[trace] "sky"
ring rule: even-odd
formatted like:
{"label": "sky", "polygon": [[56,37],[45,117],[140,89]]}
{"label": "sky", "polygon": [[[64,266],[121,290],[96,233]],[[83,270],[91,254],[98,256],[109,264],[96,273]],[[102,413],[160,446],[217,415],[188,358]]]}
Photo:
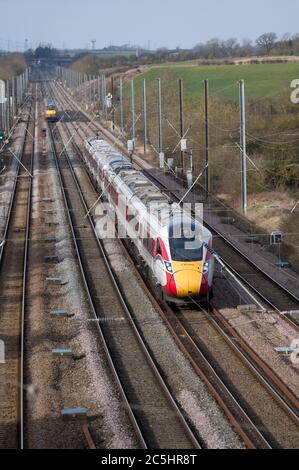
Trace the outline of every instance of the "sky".
{"label": "sky", "polygon": [[83,48],[90,47],[92,38],[96,40],[96,48],[127,43],[148,46],[149,42],[151,49],[165,46],[171,48],[179,47],[188,48],[215,37],[222,39],[234,37],[240,40],[247,38],[254,40],[264,32],[275,32],[280,36],[287,32],[292,33],[299,32],[299,0],[293,0],[148,0],[46,0],[0,0],[0,48],[24,51],[26,37],[29,47],[35,47],[40,43],[52,43],[53,46],[61,48]]}

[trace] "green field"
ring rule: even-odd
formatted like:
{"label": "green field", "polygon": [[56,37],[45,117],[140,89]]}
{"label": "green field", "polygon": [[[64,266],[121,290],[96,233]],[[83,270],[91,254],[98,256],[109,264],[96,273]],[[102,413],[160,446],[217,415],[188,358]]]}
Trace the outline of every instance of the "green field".
{"label": "green field", "polygon": [[264,64],[201,66],[180,66],[176,65],[156,66],[152,67],[143,75],[136,79],[136,89],[140,88],[142,78],[146,78],[150,86],[157,78],[161,78],[163,85],[168,87],[180,78],[184,80],[185,97],[188,99],[196,100],[202,97],[204,79],[209,79],[211,95],[216,97],[233,100],[238,100],[238,89],[237,82],[241,79],[245,79],[246,89],[246,96],[249,98],[282,98],[289,101],[290,89],[290,84],[293,79],[299,78],[299,63],[280,63],[276,64]]}

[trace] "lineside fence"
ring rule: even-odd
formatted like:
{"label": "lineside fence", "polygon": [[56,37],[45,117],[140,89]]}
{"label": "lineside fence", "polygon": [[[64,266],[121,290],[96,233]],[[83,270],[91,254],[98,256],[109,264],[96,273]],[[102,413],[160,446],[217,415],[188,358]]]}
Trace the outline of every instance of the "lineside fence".
{"label": "lineside fence", "polygon": [[28,67],[23,73],[15,76],[10,79],[6,80],[0,80],[0,132],[4,133],[4,135],[8,136],[14,124],[19,111],[19,109],[24,101],[29,81],[30,67]]}

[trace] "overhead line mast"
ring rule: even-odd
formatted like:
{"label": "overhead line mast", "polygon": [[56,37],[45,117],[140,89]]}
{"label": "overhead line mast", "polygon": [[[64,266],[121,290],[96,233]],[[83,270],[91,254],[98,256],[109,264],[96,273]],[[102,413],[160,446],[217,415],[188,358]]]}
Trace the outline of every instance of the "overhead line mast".
{"label": "overhead line mast", "polygon": [[240,147],[241,153],[240,151],[241,165],[241,175],[242,205],[242,211],[245,215],[247,211],[247,171],[246,148],[246,128],[245,105],[245,91],[244,80],[239,80],[240,102]]}

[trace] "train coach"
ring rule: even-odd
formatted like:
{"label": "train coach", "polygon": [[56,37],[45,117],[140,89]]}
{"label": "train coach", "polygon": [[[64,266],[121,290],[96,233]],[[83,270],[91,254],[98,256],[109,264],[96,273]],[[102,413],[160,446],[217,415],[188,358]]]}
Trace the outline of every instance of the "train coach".
{"label": "train coach", "polygon": [[86,152],[84,156],[87,167],[98,188],[105,196],[115,211],[119,232],[125,234],[125,239],[133,248],[134,253],[142,260],[146,272],[159,298],[176,303],[187,303],[197,300],[206,300],[212,297],[213,289],[214,259],[212,253],[212,235],[204,226],[180,206],[174,202],[140,171],[136,170],[130,162],[103,139],[96,137],[85,141]]}

